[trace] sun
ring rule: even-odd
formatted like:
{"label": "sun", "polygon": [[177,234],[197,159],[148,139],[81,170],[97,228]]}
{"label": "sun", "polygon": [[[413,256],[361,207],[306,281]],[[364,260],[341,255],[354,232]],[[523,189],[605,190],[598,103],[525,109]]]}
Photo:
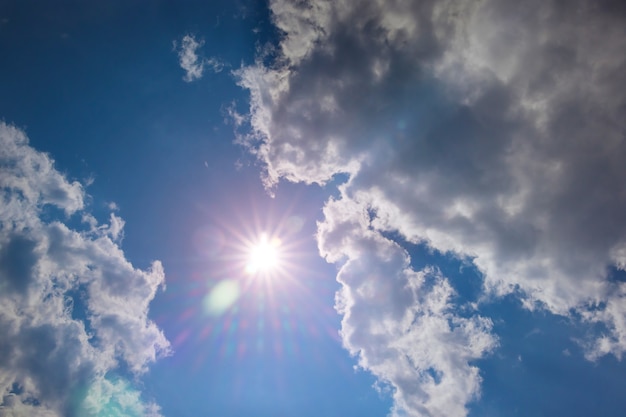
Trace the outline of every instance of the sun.
{"label": "sun", "polygon": [[279,267],[280,259],[280,240],[277,238],[271,238],[266,235],[268,234],[263,234],[259,237],[258,241],[250,245],[248,252],[246,264],[246,272],[253,275],[260,274],[268,274],[274,271]]}

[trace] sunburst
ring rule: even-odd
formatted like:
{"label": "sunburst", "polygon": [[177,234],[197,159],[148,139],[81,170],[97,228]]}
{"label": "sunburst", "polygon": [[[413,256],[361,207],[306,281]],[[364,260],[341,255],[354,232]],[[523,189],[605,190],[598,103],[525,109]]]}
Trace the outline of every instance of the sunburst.
{"label": "sunburst", "polygon": [[245,269],[248,274],[255,275],[268,275],[280,268],[281,258],[281,241],[276,237],[269,237],[266,233],[262,233],[257,240],[249,246]]}

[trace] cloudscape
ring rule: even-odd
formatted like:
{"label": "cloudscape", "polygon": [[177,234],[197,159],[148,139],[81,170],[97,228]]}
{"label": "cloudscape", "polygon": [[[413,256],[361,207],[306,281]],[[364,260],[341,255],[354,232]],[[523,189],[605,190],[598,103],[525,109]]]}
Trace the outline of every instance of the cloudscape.
{"label": "cloudscape", "polygon": [[67,4],[10,1],[0,7],[0,47],[7,62],[0,69],[0,336],[0,416],[397,416],[426,417],[588,415],[621,416],[625,407],[626,292],[626,7],[619,1],[399,0],[275,0],[238,2]]}

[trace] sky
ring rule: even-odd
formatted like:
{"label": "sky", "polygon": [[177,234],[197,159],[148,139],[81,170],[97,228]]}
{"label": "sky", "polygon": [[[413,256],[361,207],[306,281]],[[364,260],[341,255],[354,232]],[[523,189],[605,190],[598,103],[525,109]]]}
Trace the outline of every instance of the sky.
{"label": "sky", "polygon": [[622,1],[408,0],[69,1],[0,0],[0,417],[366,416],[373,417],[622,416],[626,405],[623,356],[626,351],[626,23],[626,7]]}

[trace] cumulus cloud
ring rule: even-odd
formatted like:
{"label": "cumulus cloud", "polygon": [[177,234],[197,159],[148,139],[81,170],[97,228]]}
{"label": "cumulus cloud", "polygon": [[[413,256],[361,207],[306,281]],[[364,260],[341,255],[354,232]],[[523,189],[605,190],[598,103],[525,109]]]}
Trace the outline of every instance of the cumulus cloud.
{"label": "cumulus cloud", "polygon": [[[323,1],[299,2],[277,0],[270,2],[275,25],[283,32],[276,61],[269,66],[259,63],[239,70],[240,84],[250,92],[252,133],[240,139],[264,165],[264,181],[271,189],[281,180],[325,184],[342,172],[349,178],[336,200],[328,201],[319,236],[320,249],[329,261],[342,265],[338,278],[344,287],[338,301],[344,315],[343,340],[352,351],[360,349],[362,365],[396,387],[396,406],[410,415],[462,415],[462,406],[476,391],[478,376],[471,376],[470,360],[490,350],[494,341],[448,365],[447,372],[461,372],[455,396],[441,409],[428,390],[429,379],[407,378],[416,385],[410,390],[376,363],[384,359],[398,366],[405,360],[397,346],[391,346],[393,326],[401,326],[403,314],[386,319],[387,312],[368,308],[366,299],[355,296],[371,270],[380,271],[375,281],[408,291],[417,273],[398,267],[388,271],[393,261],[363,248],[395,231],[406,240],[472,260],[483,275],[486,298],[516,292],[528,308],[539,308],[605,325],[606,335],[588,344],[587,356],[592,359],[611,352],[620,358],[626,347],[625,285],[611,278],[610,268],[626,269],[626,89],[626,9],[621,2],[577,0],[564,5],[556,1]],[[437,345],[443,351],[474,337],[490,338],[487,323],[476,317],[479,323]],[[438,292],[419,291],[420,296],[400,304],[406,316],[436,299],[449,300]],[[356,312],[360,311],[357,323],[373,321],[358,343],[351,340]],[[335,205],[356,206],[352,210],[335,210]],[[363,223],[363,207],[371,218]]]}
{"label": "cumulus cloud", "polygon": [[344,314],[341,333],[345,347],[358,358],[360,366],[371,371],[385,382],[392,386],[396,412],[400,415],[407,412],[411,415],[462,416],[466,414],[465,404],[480,395],[480,378],[478,368],[469,364],[493,350],[497,343],[491,332],[492,321],[477,315],[469,318],[458,315],[451,300],[455,294],[447,279],[435,268],[413,271],[407,252],[396,243],[372,229],[366,206],[356,201],[344,198],[329,201],[324,209],[325,221],[319,225],[318,236],[321,254],[331,262],[343,262],[336,279],[343,285],[336,298],[338,311]]}
{"label": "cumulus cloud", "polygon": [[[84,210],[85,193],[80,183],[70,181],[55,169],[51,157],[30,147],[24,131],[0,122],[0,181],[2,185],[2,202],[0,210],[0,331],[3,336],[0,341],[0,416],[90,416],[103,415],[102,407],[109,407],[106,415],[159,415],[158,406],[142,400],[139,392],[120,381],[110,381],[110,374],[122,364],[138,376],[159,356],[169,352],[169,344],[162,332],[148,317],[148,305],[164,282],[163,268],[157,260],[147,271],[134,268],[126,259],[116,241],[122,237],[123,220],[112,213],[109,225],[101,225]],[[71,228],[66,224],[77,217],[84,220],[82,228]]]}
{"label": "cumulus cloud", "polygon": [[179,63],[182,69],[186,71],[183,80],[187,82],[191,82],[202,78],[207,67],[217,73],[223,70],[224,64],[219,60],[215,58],[203,58],[198,54],[198,50],[204,45],[204,40],[198,40],[192,35],[185,35],[181,41],[179,48],[175,41],[174,46],[178,51]]}

